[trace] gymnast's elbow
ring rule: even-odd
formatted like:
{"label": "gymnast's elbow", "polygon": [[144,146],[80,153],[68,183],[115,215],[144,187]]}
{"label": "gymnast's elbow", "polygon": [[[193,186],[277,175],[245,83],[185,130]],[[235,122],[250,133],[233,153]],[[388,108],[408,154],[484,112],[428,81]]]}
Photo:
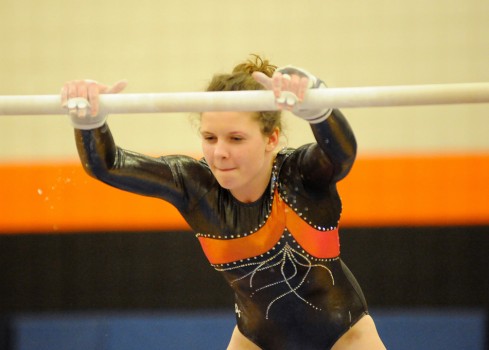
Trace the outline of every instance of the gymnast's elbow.
{"label": "gymnast's elbow", "polygon": [[96,179],[106,182],[110,176],[111,171],[110,169],[114,167],[114,160],[116,159],[117,147],[108,143],[96,136],[94,131],[75,130],[75,139],[79,157],[82,165],[87,174]]}
{"label": "gymnast's elbow", "polygon": [[347,142],[343,143],[336,152],[336,161],[333,163],[336,163],[334,174],[333,176],[335,181],[339,181],[348,175],[355,161],[357,153],[357,144],[354,136],[351,134]]}
{"label": "gymnast's elbow", "polygon": [[100,164],[91,160],[85,160],[81,159],[81,161],[83,168],[87,174],[93,178],[103,182],[107,182],[110,177],[110,173],[107,168],[108,167],[103,166]]}

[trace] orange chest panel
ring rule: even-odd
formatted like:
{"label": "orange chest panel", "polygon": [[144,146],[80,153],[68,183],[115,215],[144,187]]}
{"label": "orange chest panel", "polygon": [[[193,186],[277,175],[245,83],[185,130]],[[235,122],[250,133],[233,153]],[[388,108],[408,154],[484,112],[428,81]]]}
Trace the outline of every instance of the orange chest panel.
{"label": "orange chest panel", "polygon": [[305,253],[315,258],[324,259],[338,257],[340,252],[338,229],[315,228],[304,220],[275,193],[271,212],[267,220],[262,227],[255,232],[247,234],[236,235],[230,239],[214,238],[207,234],[199,234],[197,235],[204,252],[211,264],[224,264],[259,256],[271,250],[279,241],[286,231],[290,233],[295,244],[299,244]]}

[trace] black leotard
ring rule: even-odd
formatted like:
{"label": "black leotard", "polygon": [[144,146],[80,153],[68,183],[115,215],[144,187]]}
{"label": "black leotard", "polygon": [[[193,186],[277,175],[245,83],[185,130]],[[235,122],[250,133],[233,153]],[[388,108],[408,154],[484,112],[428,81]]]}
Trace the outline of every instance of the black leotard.
{"label": "black leotard", "polygon": [[216,270],[222,273],[235,293],[235,309],[238,328],[248,338],[263,349],[328,349],[357,321],[367,313],[367,306],[361,290],[353,276],[339,257],[338,224],[341,212],[341,202],[336,189],[336,182],[348,173],[356,155],[356,142],[348,123],[341,113],[336,110],[326,121],[311,126],[317,142],[295,149],[284,149],[277,154],[268,188],[260,199],[252,203],[242,203],[235,199],[229,191],[220,187],[205,161],[181,155],[154,158],[120,149],[115,144],[107,125],[91,131],[76,130],[76,140],[81,160],[89,174],[115,187],[143,195],[157,197],[173,203],[195,232],[209,261]]}

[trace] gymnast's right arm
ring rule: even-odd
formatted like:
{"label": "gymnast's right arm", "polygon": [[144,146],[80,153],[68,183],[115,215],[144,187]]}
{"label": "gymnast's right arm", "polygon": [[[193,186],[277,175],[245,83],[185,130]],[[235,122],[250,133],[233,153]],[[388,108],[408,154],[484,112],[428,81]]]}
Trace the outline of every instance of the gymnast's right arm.
{"label": "gymnast's right arm", "polygon": [[111,87],[88,80],[70,81],[63,86],[61,94],[62,105],[68,109],[75,131],[76,146],[83,166],[88,174],[103,182],[120,189],[143,195],[157,197],[169,201],[179,209],[184,211],[187,204],[188,188],[185,184],[185,172],[192,170],[198,171],[198,162],[189,157],[181,156],[155,158],[132,152],[117,147],[108,126],[105,121],[106,117],[99,115],[98,96],[102,93],[116,93],[121,91],[126,87],[126,82],[119,82]]}

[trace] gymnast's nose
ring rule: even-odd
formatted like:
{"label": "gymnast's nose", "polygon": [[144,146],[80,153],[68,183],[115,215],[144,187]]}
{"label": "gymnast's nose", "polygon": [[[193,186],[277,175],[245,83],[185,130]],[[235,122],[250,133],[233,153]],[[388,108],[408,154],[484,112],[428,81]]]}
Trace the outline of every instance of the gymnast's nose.
{"label": "gymnast's nose", "polygon": [[230,153],[229,150],[229,145],[223,140],[217,140],[214,150],[214,157],[219,158],[228,158]]}

